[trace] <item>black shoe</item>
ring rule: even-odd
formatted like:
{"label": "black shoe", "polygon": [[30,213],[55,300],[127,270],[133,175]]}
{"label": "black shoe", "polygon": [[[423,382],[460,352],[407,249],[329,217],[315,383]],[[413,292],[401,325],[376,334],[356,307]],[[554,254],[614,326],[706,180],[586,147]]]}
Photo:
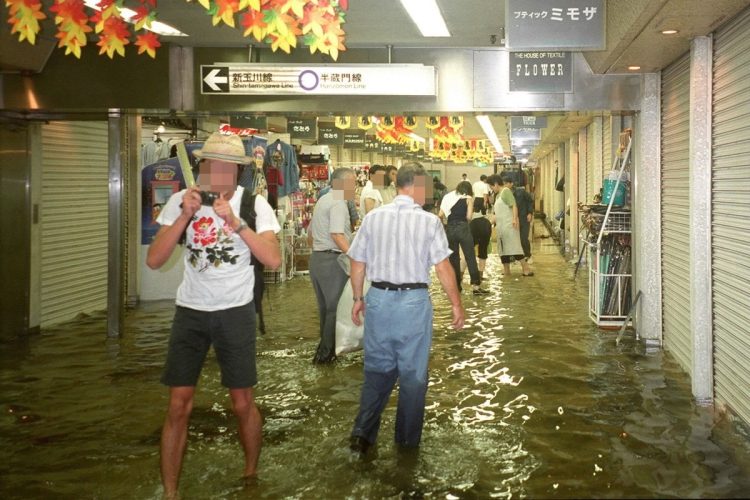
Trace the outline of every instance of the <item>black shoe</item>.
{"label": "black shoe", "polygon": [[475,295],[483,295],[492,293],[489,290],[478,288],[474,289],[473,289],[472,293]]}
{"label": "black shoe", "polygon": [[350,450],[355,453],[361,456],[365,455],[371,444],[364,438],[360,436],[352,436],[350,439]]}
{"label": "black shoe", "polygon": [[317,365],[328,365],[333,364],[337,361],[337,357],[334,355],[332,355],[326,358],[322,358],[320,357],[316,354],[313,358],[312,360],[312,364]]}

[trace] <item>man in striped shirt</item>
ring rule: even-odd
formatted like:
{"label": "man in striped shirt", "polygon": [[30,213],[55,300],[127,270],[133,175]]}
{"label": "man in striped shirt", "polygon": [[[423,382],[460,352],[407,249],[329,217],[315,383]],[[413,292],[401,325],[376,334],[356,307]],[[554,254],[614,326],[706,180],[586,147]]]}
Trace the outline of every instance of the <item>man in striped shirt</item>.
{"label": "man in striped shirt", "polygon": [[[348,252],[351,262],[351,277],[354,299],[352,318],[355,324],[360,325],[364,313],[364,377],[359,410],[351,436],[351,450],[363,455],[376,440],[381,416],[397,379],[400,387],[395,432],[395,442],[402,447],[417,447],[421,441],[428,376],[428,363],[432,334],[433,309],[428,290],[430,279],[430,268],[434,265],[439,279],[452,304],[452,328],[463,328],[464,313],[453,270],[448,260],[450,253],[445,232],[438,217],[422,209],[433,183],[419,163],[408,163],[398,170],[396,184],[398,195],[391,204],[384,205],[367,214]],[[373,282],[365,298],[362,293],[365,275]]]}

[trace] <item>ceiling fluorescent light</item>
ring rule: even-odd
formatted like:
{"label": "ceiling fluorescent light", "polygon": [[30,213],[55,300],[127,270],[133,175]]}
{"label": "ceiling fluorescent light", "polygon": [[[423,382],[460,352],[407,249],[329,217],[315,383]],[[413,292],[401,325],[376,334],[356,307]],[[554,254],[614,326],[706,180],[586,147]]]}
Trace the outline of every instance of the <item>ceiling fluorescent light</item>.
{"label": "ceiling fluorescent light", "polygon": [[490,119],[488,115],[477,115],[475,118],[481,127],[489,141],[491,142],[495,150],[498,155],[504,155],[504,150],[498,138]]}
{"label": "ceiling fluorescent light", "polygon": [[400,0],[403,6],[420,31],[423,37],[449,37],[451,36],[446,25],[445,21],[435,0]]}
{"label": "ceiling fluorescent light", "polygon": [[[146,29],[160,35],[167,36],[182,36],[187,37],[188,35],[167,24],[157,21],[153,21],[150,26]],[[124,7],[119,10],[123,20],[132,24],[134,23],[130,20],[136,15],[136,12],[126,7]],[[88,7],[94,10],[100,11],[99,0],[84,0],[84,4]]]}

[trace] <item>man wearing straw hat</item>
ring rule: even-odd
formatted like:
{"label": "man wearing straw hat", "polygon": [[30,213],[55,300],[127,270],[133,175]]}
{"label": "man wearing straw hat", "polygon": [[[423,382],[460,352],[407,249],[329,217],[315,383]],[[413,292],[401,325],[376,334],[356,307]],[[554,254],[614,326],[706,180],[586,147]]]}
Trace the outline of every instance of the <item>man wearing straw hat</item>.
{"label": "man wearing straw hat", "polygon": [[280,249],[275,236],[280,227],[268,202],[260,196],[255,197],[255,231],[239,216],[244,189],[237,185],[238,169],[254,160],[247,156],[240,137],[214,133],[194,155],[200,159],[198,186],[192,186],[171,196],[157,220],[161,227],[149,249],[146,262],[151,269],[158,269],[167,261],[184,234],[186,238],[184,257],[185,271],[176,295],[176,308],[162,382],[170,387],[168,408],[161,439],[161,474],[166,498],[176,496],[195,389],[209,347],[213,345],[221,371],[222,384],[229,389],[234,413],[238,417],[240,439],[245,455],[244,477],[255,476],[261,445],[261,416],[253,397],[253,387],[257,382],[255,359],[255,312],[253,304],[254,271],[250,264],[252,255],[272,269],[281,265]]}

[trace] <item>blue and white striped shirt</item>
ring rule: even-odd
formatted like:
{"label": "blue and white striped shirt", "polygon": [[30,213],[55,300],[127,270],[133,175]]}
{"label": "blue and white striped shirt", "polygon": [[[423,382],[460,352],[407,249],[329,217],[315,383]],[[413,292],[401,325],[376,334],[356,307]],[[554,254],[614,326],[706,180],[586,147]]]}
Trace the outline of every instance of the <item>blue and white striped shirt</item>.
{"label": "blue and white striped shirt", "polygon": [[436,215],[425,211],[408,196],[399,194],[392,203],[373,210],[364,217],[362,224],[351,245],[348,254],[353,260],[366,263],[366,274],[368,279],[375,282],[406,283],[430,283],[430,268],[448,257],[451,253],[442,223]]}

